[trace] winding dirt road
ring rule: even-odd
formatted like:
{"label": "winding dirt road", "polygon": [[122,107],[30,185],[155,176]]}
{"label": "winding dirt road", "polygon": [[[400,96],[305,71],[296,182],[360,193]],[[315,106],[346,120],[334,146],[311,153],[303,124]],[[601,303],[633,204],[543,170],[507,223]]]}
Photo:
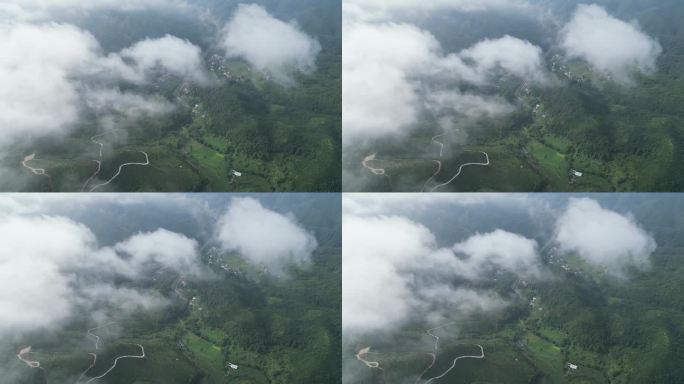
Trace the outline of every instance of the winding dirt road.
{"label": "winding dirt road", "polygon": [[430,181],[434,180],[435,177],[441,172],[442,166],[442,162],[439,160],[433,160],[437,165],[437,169],[435,173],[427,180],[426,181],[421,189],[421,192],[424,192],[427,185]]}
{"label": "winding dirt road", "polygon": [[41,369],[41,365],[40,362],[36,361],[29,360],[24,358],[24,355],[30,354],[32,348],[33,347],[29,346],[20,350],[17,356],[21,361],[31,368],[37,369]]}
{"label": "winding dirt road", "polygon": [[482,151],[470,151],[473,152],[477,152],[482,153],[485,157],[487,162],[483,163],[467,163],[463,164],[460,166],[458,171],[450,180],[445,183],[440,184],[431,189],[430,192],[433,192],[438,189],[448,185],[452,183],[455,179],[459,177],[463,170],[466,166],[489,166],[490,164],[489,156],[486,152]]}
{"label": "winding dirt road", "polygon": [[97,330],[111,326],[117,323],[113,322],[112,323],[108,323],[94,328],[89,329],[87,332],[88,336],[95,338],[95,350],[98,350],[99,348],[100,337],[92,332]]}
{"label": "winding dirt road", "polygon": [[141,151],[139,152],[144,155],[146,160],[145,159],[145,163],[135,162],[121,164],[118,169],[118,170],[114,176],[107,181],[103,183],[96,185],[90,189],[90,193],[101,187],[105,186],[109,184],[117,178],[121,173],[124,167],[134,165],[144,166],[148,166],[150,165],[148,153]]}
{"label": "winding dirt road", "polygon": [[45,169],[41,168],[34,168],[28,165],[28,162],[35,160],[36,155],[35,153],[25,157],[22,162],[22,166],[30,170],[33,174],[43,176],[47,176],[47,173]]}
{"label": "winding dirt road", "polygon": [[26,168],[32,173],[35,175],[40,176],[47,177],[49,182],[50,190],[54,189],[53,188],[52,183],[52,179],[45,169],[41,168],[37,168],[31,167],[31,166],[27,164],[31,161],[36,160],[36,155],[35,153],[25,157],[22,162],[22,166]]}
{"label": "winding dirt road", "polygon": [[84,383],[88,384],[96,380],[100,379],[104,377],[108,374],[115,368],[118,363],[118,361],[125,358],[129,358],[142,359],[146,357],[145,351],[144,347],[140,344],[136,344],[141,350],[141,355],[125,355],[117,357],[114,361],[113,365],[105,372],[101,375],[96,377],[94,377]]}
{"label": "winding dirt road", "polygon": [[357,360],[361,361],[362,362],[368,367],[374,369],[378,369],[382,370],[382,369],[379,362],[369,361],[364,359],[364,356],[370,353],[370,346],[369,346],[360,350],[356,355]]}
{"label": "winding dirt road", "polygon": [[97,354],[93,353],[89,353],[93,358],[93,360],[91,364],[79,377],[75,383],[76,384],[80,383],[81,381],[85,376],[88,371],[96,364],[97,360]]}
{"label": "winding dirt road", "polygon": [[[460,165],[457,173],[449,180],[432,188],[429,192],[433,192],[452,183],[454,180],[460,176],[464,168],[468,166],[490,166],[490,161],[488,153],[481,151],[465,151],[468,152],[477,152],[483,154],[485,157],[485,162],[479,162],[467,163]],[[362,162],[362,166],[370,171],[374,174],[380,176],[388,176],[385,169],[372,167],[369,163],[372,161],[376,160],[377,153],[373,153],[373,154],[366,156]],[[441,172],[443,167],[443,163],[441,160],[436,159],[432,160],[437,166],[436,171],[426,180],[420,191],[424,193],[429,183],[435,179]],[[442,132],[442,134],[436,135],[431,138],[431,142],[439,146],[439,159],[443,158],[445,144],[437,140],[447,134]]]}
{"label": "winding dirt road", "polygon": [[[438,351],[440,347],[440,337],[433,332],[451,325],[454,325],[458,323],[453,322],[426,330],[425,332],[435,340],[433,348],[434,348],[434,352],[430,353],[420,352],[422,354],[426,354],[432,357],[432,361],[420,374],[416,379],[415,384],[420,384],[423,377],[430,369],[434,367],[438,357]],[[470,358],[475,359],[481,359],[485,358],[484,348],[479,344],[471,344],[480,348],[480,355],[465,355],[454,358],[450,367],[441,374],[426,380],[421,384],[429,384],[436,380],[442,379],[454,369],[458,360]],[[370,361],[364,358],[365,356],[373,352],[370,352],[371,346],[360,349],[356,356],[357,360],[358,360],[365,364],[368,368],[381,370],[383,374],[383,380],[385,374],[384,370],[377,361]],[[459,345],[472,345],[462,343]]]}
{"label": "winding dirt road", "polygon": [[385,169],[381,168],[375,168],[367,164],[371,161],[375,161],[377,153],[374,153],[364,158],[362,162],[363,167],[364,167],[369,170],[376,175],[381,176],[387,175]]}
{"label": "winding dirt road", "polygon": [[471,358],[474,359],[484,359],[485,355],[483,347],[479,344],[473,344],[480,348],[482,354],[478,355],[466,355],[457,357],[453,360],[452,364],[445,372],[438,376],[429,379],[422,384],[428,384],[435,380],[438,380],[442,378],[455,368],[457,361],[461,359]]}
{"label": "winding dirt road", "polygon": [[98,159],[92,161],[97,164],[97,169],[90,178],[86,181],[81,190],[83,192],[94,178],[98,175],[101,170],[102,161],[103,153],[104,143],[94,140],[107,134],[105,133],[101,133],[103,134],[96,135],[90,138],[90,141],[98,145],[99,147],[99,155]]}
{"label": "winding dirt road", "polygon": [[434,136],[431,141],[439,145],[440,147],[439,157],[443,157],[444,143],[438,141],[435,139],[442,137],[446,135],[446,133],[442,133],[442,134]]}

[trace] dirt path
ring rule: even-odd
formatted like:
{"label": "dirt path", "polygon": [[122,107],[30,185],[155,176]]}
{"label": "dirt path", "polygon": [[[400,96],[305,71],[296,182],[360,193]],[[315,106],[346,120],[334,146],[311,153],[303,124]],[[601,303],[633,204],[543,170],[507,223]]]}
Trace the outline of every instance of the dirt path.
{"label": "dirt path", "polygon": [[100,379],[104,377],[112,371],[117,365],[119,360],[126,358],[129,358],[142,359],[146,357],[144,347],[140,344],[136,344],[141,350],[141,355],[125,355],[117,357],[114,361],[113,365],[105,372],[101,375],[96,377],[94,377],[89,380],[84,383],[88,384],[96,380]]}
{"label": "dirt path", "polygon": [[419,384],[420,381],[425,374],[429,370],[433,367],[436,362],[437,354],[435,353],[430,353],[427,355],[430,355],[432,357],[432,361],[431,362],[421,373],[416,380],[415,384]]}
{"label": "dirt path", "polygon": [[53,189],[52,184],[52,179],[45,169],[41,168],[37,168],[31,167],[28,163],[34,160],[36,160],[36,155],[34,152],[33,154],[26,156],[21,163],[23,167],[27,168],[29,171],[35,175],[40,176],[47,177],[49,182],[50,188],[51,191]]}
{"label": "dirt path", "polygon": [[113,322],[112,323],[108,323],[94,328],[92,328],[87,331],[87,335],[91,337],[95,338],[95,350],[98,350],[99,348],[100,339],[102,339],[97,335],[92,332],[94,331],[108,327],[113,325],[117,323]]}
{"label": "dirt path", "polygon": [[446,135],[446,133],[442,133],[442,134],[434,136],[431,141],[439,145],[440,147],[439,158],[443,157],[444,143],[438,141],[435,139],[442,137]]}
{"label": "dirt path", "polygon": [[105,133],[101,133],[103,134],[96,135],[90,138],[90,141],[98,145],[99,147],[99,154],[98,159],[92,161],[97,164],[97,169],[90,178],[86,181],[81,190],[83,192],[94,178],[98,175],[101,170],[102,161],[103,153],[104,143],[94,140],[107,134]]}
{"label": "dirt path", "polygon": [[441,375],[431,378],[422,384],[428,384],[435,380],[438,380],[444,377],[455,368],[457,361],[461,359],[471,358],[474,359],[484,359],[485,355],[483,347],[479,344],[473,344],[480,348],[482,354],[478,355],[468,355],[460,356],[454,359],[451,366],[443,373]]}
{"label": "dirt path", "polygon": [[430,192],[433,192],[440,188],[441,188],[450,184],[457,178],[459,177],[463,170],[466,166],[489,166],[490,164],[489,156],[486,152],[482,151],[474,151],[477,152],[482,153],[485,157],[486,158],[486,162],[482,163],[468,163],[462,164],[459,168],[458,172],[448,181],[446,183],[440,184],[431,189]]}
{"label": "dirt path", "polygon": [[382,369],[379,362],[369,361],[364,359],[364,356],[370,353],[370,346],[369,346],[360,350],[356,355],[357,360],[358,360],[362,362],[368,367],[374,369]]}
{"label": "dirt path", "polygon": [[29,360],[25,358],[23,356],[31,353],[32,346],[28,346],[20,350],[17,356],[21,361],[31,368],[38,369],[42,369],[41,366],[40,362],[36,361]]}
{"label": "dirt path", "polygon": [[150,165],[148,153],[141,151],[139,152],[145,156],[145,163],[136,162],[126,163],[123,164],[119,166],[118,170],[114,176],[107,181],[103,183],[99,184],[95,186],[90,189],[90,193],[101,187],[105,186],[109,184],[117,178],[121,173],[124,167],[134,165],[144,166],[148,166]]}
{"label": "dirt path", "polygon": [[[433,332],[458,323],[453,322],[426,330],[425,332],[435,340],[433,346],[434,352],[430,353],[422,352],[415,352],[417,353],[431,355],[432,360],[420,374],[416,379],[415,384],[420,384],[423,377],[436,363],[440,346],[440,337]],[[482,359],[485,357],[484,348],[479,344],[471,344],[480,348],[480,355],[465,355],[454,358],[451,365],[446,371],[439,375],[426,380],[421,384],[429,384],[436,380],[442,379],[454,369],[458,360],[470,358],[475,359]],[[356,355],[356,359],[365,364],[368,368],[381,370],[384,378],[386,373],[378,361],[370,361],[365,358],[367,354],[374,354],[370,351],[371,347],[370,346],[361,349]],[[463,345],[471,345],[469,344],[460,344]]]}
{"label": "dirt path", "polygon": [[46,176],[47,174],[46,170],[42,168],[34,168],[28,165],[28,162],[35,160],[36,155],[35,153],[25,157],[22,162],[22,166],[30,170],[33,174],[42,176]]}
{"label": "dirt path", "polygon": [[435,173],[425,182],[421,190],[421,192],[424,192],[427,185],[430,181],[434,180],[435,177],[441,172],[442,166],[442,162],[439,160],[433,160],[437,165],[437,169]]}
{"label": "dirt path", "polygon": [[376,153],[374,153],[364,158],[362,162],[363,167],[364,167],[369,170],[376,175],[381,176],[387,175],[385,169],[381,168],[375,168],[369,165],[368,162],[376,160]]}
{"label": "dirt path", "polygon": [[97,360],[97,354],[93,353],[89,353],[93,358],[93,360],[91,364],[79,377],[75,383],[76,384],[78,384],[85,376],[88,371],[96,364]]}

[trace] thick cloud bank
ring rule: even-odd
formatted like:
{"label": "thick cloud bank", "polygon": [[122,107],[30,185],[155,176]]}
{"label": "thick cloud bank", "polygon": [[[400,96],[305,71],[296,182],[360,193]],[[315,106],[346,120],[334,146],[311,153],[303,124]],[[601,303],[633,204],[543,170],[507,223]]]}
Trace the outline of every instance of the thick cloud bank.
{"label": "thick cloud bank", "polygon": [[4,19],[19,20],[40,20],[50,18],[52,13],[77,12],[104,10],[130,11],[156,8],[160,9],[177,8],[183,8],[186,6],[185,1],[181,0],[74,0],[3,0],[0,4],[0,20]]}
{"label": "thick cloud bank", "polygon": [[194,81],[198,83],[203,83],[208,81],[207,77],[203,70],[204,66],[201,49],[188,41],[169,35],[155,39],[146,39],[138,42],[129,48],[124,49],[121,53],[121,57],[133,61],[137,67],[138,71],[144,73],[159,68],[164,69],[172,73]]}
{"label": "thick cloud bank", "polygon": [[314,236],[299,225],[293,217],[287,216],[263,207],[259,201],[251,198],[234,198],[227,212],[220,219],[217,225],[217,239],[224,250],[239,252],[245,259],[254,264],[267,267],[269,271],[278,275],[284,274],[289,264],[304,265],[310,261],[311,254],[317,246],[317,242]]}
{"label": "thick cloud bank", "polygon": [[120,283],[120,278],[139,279],[148,277],[151,272],[160,268],[167,268],[182,274],[199,273],[197,242],[182,235],[161,230],[150,233],[142,233],[112,247],[99,247],[94,234],[85,226],[70,219],[56,216],[28,216],[16,214],[0,216],[0,334],[58,327],[62,322],[66,321],[77,311],[91,312],[112,306],[118,311],[162,306],[167,300],[160,295],[126,287]]}
{"label": "thick cloud bank", "polygon": [[570,57],[585,59],[595,69],[611,76],[619,82],[629,83],[633,73],[640,71],[646,73],[652,73],[656,68],[656,61],[662,50],[660,44],[654,39],[642,32],[636,22],[628,23],[611,16],[602,7],[595,5],[579,5],[573,18],[564,28],[562,32],[562,46]]}
{"label": "thick cloud bank", "polygon": [[467,256],[460,269],[459,273],[472,279],[476,279],[481,276],[488,266],[494,266],[512,273],[524,278],[538,278],[542,276],[538,251],[537,242],[519,235],[501,230],[496,230],[490,233],[475,235],[463,242],[456,244],[453,248],[457,253],[461,253]]}
{"label": "thick cloud bank", "polygon": [[19,24],[0,26],[0,84],[0,126],[2,130],[0,144],[5,144],[23,136],[47,135],[57,133],[76,121],[79,111],[78,107],[79,101],[78,86],[71,79],[74,73],[82,70],[85,63],[92,62],[98,49],[98,44],[92,36],[73,26],[56,24],[37,25]]}
{"label": "thick cloud bank", "polygon": [[277,19],[270,15],[263,7],[253,4],[240,4],[231,20],[224,28],[222,44],[228,57],[242,57],[259,70],[271,73],[276,80],[286,83],[291,83],[294,71],[300,71],[306,73],[312,72],[315,68],[316,58],[322,48],[317,40],[307,35],[293,22],[288,23]]}
{"label": "thick cloud bank", "polygon": [[472,11],[481,11],[497,9],[506,9],[526,7],[529,4],[524,0],[344,0],[343,7],[345,17],[366,20],[376,20],[389,19],[398,14],[403,14],[421,12],[432,12],[441,10]]}
{"label": "thick cloud bank", "polygon": [[[443,321],[447,317],[502,308],[508,302],[492,291],[455,286],[453,282],[458,279],[477,283],[491,276],[493,271],[505,271],[523,278],[542,278],[540,262],[536,242],[515,234],[499,230],[485,234],[477,234],[451,248],[442,248],[437,245],[435,237],[428,228],[405,217],[377,215],[354,214],[347,211],[343,218],[343,329],[351,334],[381,331],[391,331],[415,316],[435,322]],[[352,201],[345,199],[345,205]]]}
{"label": "thick cloud bank", "polygon": [[649,266],[649,258],[656,248],[656,244],[653,238],[647,233],[631,218],[603,208],[594,200],[584,198],[571,200],[564,214],[558,219],[556,240],[563,251],[576,253],[589,263],[596,266],[605,267],[607,272],[616,276],[622,276],[629,267],[643,268]]}
{"label": "thick cloud bank", "polygon": [[[467,119],[473,119],[484,116],[499,116],[512,111],[514,107],[501,98],[484,94],[478,91],[478,87],[489,85],[497,73],[502,72],[522,78],[532,82],[542,83],[546,81],[541,48],[512,36],[484,40],[458,53],[447,54],[443,52],[440,44],[433,35],[411,24],[383,23],[372,23],[357,21],[347,21],[343,26],[343,117],[345,146],[352,145],[359,139],[382,137],[388,135],[402,135],[409,132],[422,112],[429,111],[436,115],[447,112],[452,115]],[[438,86],[447,82],[453,86],[445,88]],[[470,89],[466,92],[459,89],[462,84]]]}
{"label": "thick cloud bank", "polygon": [[140,233],[116,245],[115,249],[130,256],[127,261],[135,270],[139,270],[144,271],[145,264],[150,262],[165,266],[177,271],[181,271],[187,275],[199,275],[200,271],[197,263],[198,245],[195,240],[187,238],[186,236],[163,229],[158,229],[156,232]]}
{"label": "thick cloud bank", "polygon": [[[146,39],[119,53],[103,55],[99,44],[91,34],[72,25],[51,23],[43,24],[10,23],[0,26],[0,81],[3,85],[0,89],[0,146],[10,144],[20,139],[27,139],[65,133],[69,131],[78,120],[84,108],[93,107],[96,112],[103,110],[96,108],[105,104],[107,112],[118,111],[128,114],[129,110],[154,114],[167,112],[171,109],[169,103],[131,92],[125,94],[110,85],[111,80],[124,81],[139,85],[147,83],[156,71],[165,71],[199,82],[206,80],[200,49],[186,41],[170,36],[157,39]],[[103,97],[105,102],[99,102]]]}

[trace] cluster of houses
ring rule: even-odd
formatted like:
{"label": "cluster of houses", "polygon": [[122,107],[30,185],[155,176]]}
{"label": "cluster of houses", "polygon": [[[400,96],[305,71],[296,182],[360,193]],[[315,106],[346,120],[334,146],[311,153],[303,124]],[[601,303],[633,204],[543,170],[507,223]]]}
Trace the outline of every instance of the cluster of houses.
{"label": "cluster of houses", "polygon": [[[210,266],[216,266],[228,274],[238,276],[242,275],[242,271],[238,268],[234,268],[228,265],[223,258],[223,257],[217,247],[211,247],[207,253],[208,257],[208,261],[207,261]],[[236,176],[240,176],[239,172]]]}
{"label": "cluster of houses", "polygon": [[[244,82],[246,79],[242,76],[232,74],[224,65],[224,58],[218,55],[213,55],[208,61],[210,71],[218,74],[223,76],[228,80],[238,83]],[[251,71],[251,68],[248,68],[248,71]]]}
{"label": "cluster of houses", "polygon": [[573,74],[569,69],[563,62],[564,58],[561,55],[557,54],[552,57],[551,65],[552,64],[551,71],[561,74],[570,80],[575,82],[582,83],[588,80],[584,76],[578,75]]}

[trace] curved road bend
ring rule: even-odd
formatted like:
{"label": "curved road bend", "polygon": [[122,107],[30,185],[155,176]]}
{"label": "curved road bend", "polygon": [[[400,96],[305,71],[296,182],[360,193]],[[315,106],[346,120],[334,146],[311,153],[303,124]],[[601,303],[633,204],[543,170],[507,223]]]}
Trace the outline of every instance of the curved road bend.
{"label": "curved road bend", "polygon": [[478,359],[482,359],[486,356],[485,355],[483,347],[479,344],[473,344],[480,348],[482,354],[478,355],[467,355],[458,357],[453,360],[452,364],[445,372],[438,376],[431,378],[423,383],[424,384],[428,384],[435,380],[437,380],[442,378],[447,375],[450,371],[454,369],[458,360],[468,358]]}
{"label": "curved road bend", "polygon": [[442,166],[442,162],[439,160],[433,160],[437,165],[437,169],[435,173],[425,182],[421,190],[421,192],[424,192],[426,187],[427,187],[427,184],[435,178],[441,171]]}
{"label": "curved road bend", "polygon": [[83,192],[94,178],[98,175],[101,169],[101,164],[103,153],[104,143],[94,140],[105,135],[107,133],[101,133],[90,138],[90,141],[99,146],[99,155],[97,160],[92,160],[97,164],[97,168],[91,177],[87,180],[83,186],[81,191]]}
{"label": "curved road bend", "polygon": [[101,187],[105,186],[109,184],[117,178],[121,173],[124,167],[132,165],[149,166],[150,162],[149,161],[149,157],[147,153],[143,151],[139,151],[145,156],[145,163],[137,163],[133,162],[129,163],[125,163],[119,166],[118,170],[114,176],[104,183],[99,184],[95,186],[90,189],[90,193]]}
{"label": "curved road bend", "polygon": [[363,167],[364,167],[369,170],[376,175],[381,176],[386,175],[386,173],[385,169],[381,168],[374,168],[367,163],[376,159],[376,153],[374,153],[364,158],[362,162]]}
{"label": "curved road bend", "polygon": [[438,141],[435,139],[442,137],[446,135],[446,133],[442,133],[442,134],[432,137],[431,141],[439,145],[440,147],[439,157],[443,157],[444,143]]}
{"label": "curved road bend", "polygon": [[20,350],[17,356],[21,361],[31,368],[41,368],[41,366],[40,362],[36,361],[32,361],[24,358],[23,355],[30,354],[32,348],[33,347],[29,346]]}
{"label": "curved road bend", "polygon": [[23,166],[28,169],[34,174],[36,175],[47,176],[47,173],[45,169],[41,168],[34,168],[28,165],[27,163],[31,161],[35,160],[36,155],[35,153],[25,157],[22,162],[22,166]]}
{"label": "curved road bend", "polygon": [[96,380],[100,379],[104,377],[108,374],[115,368],[118,363],[119,359],[129,358],[142,359],[146,357],[144,347],[140,344],[136,344],[141,350],[141,355],[125,355],[117,357],[114,361],[113,365],[105,372],[101,375],[96,377],[94,377],[89,380],[84,383],[88,384]]}
{"label": "curved road bend", "polygon": [[88,336],[95,338],[95,348],[97,351],[99,347],[100,337],[92,332],[93,331],[108,327],[113,325],[117,323],[113,322],[112,322],[93,328],[89,329],[87,332]]}
{"label": "curved road bend", "polygon": [[431,189],[430,192],[434,192],[436,190],[440,188],[448,185],[454,181],[455,179],[459,177],[463,170],[466,166],[489,166],[490,164],[489,156],[486,152],[480,151],[475,151],[484,154],[485,155],[486,161],[485,163],[466,163],[461,165],[456,175],[454,176],[448,181],[446,183],[440,184]]}
{"label": "curved road bend", "polygon": [[22,162],[22,166],[28,169],[35,175],[47,177],[49,182],[50,190],[53,190],[52,179],[45,169],[41,168],[34,168],[28,165],[28,162],[35,160],[35,158],[36,154],[35,153],[25,157]]}
{"label": "curved road bend", "polygon": [[75,384],[79,384],[89,370],[96,364],[97,360],[97,354],[93,353],[89,353],[93,358],[91,365],[83,372],[82,373],[76,381]]}
{"label": "curved road bend", "polygon": [[358,360],[362,362],[368,367],[374,369],[378,369],[382,370],[382,369],[379,362],[375,362],[366,360],[362,357],[369,354],[371,346],[363,348],[356,355],[357,360]]}

